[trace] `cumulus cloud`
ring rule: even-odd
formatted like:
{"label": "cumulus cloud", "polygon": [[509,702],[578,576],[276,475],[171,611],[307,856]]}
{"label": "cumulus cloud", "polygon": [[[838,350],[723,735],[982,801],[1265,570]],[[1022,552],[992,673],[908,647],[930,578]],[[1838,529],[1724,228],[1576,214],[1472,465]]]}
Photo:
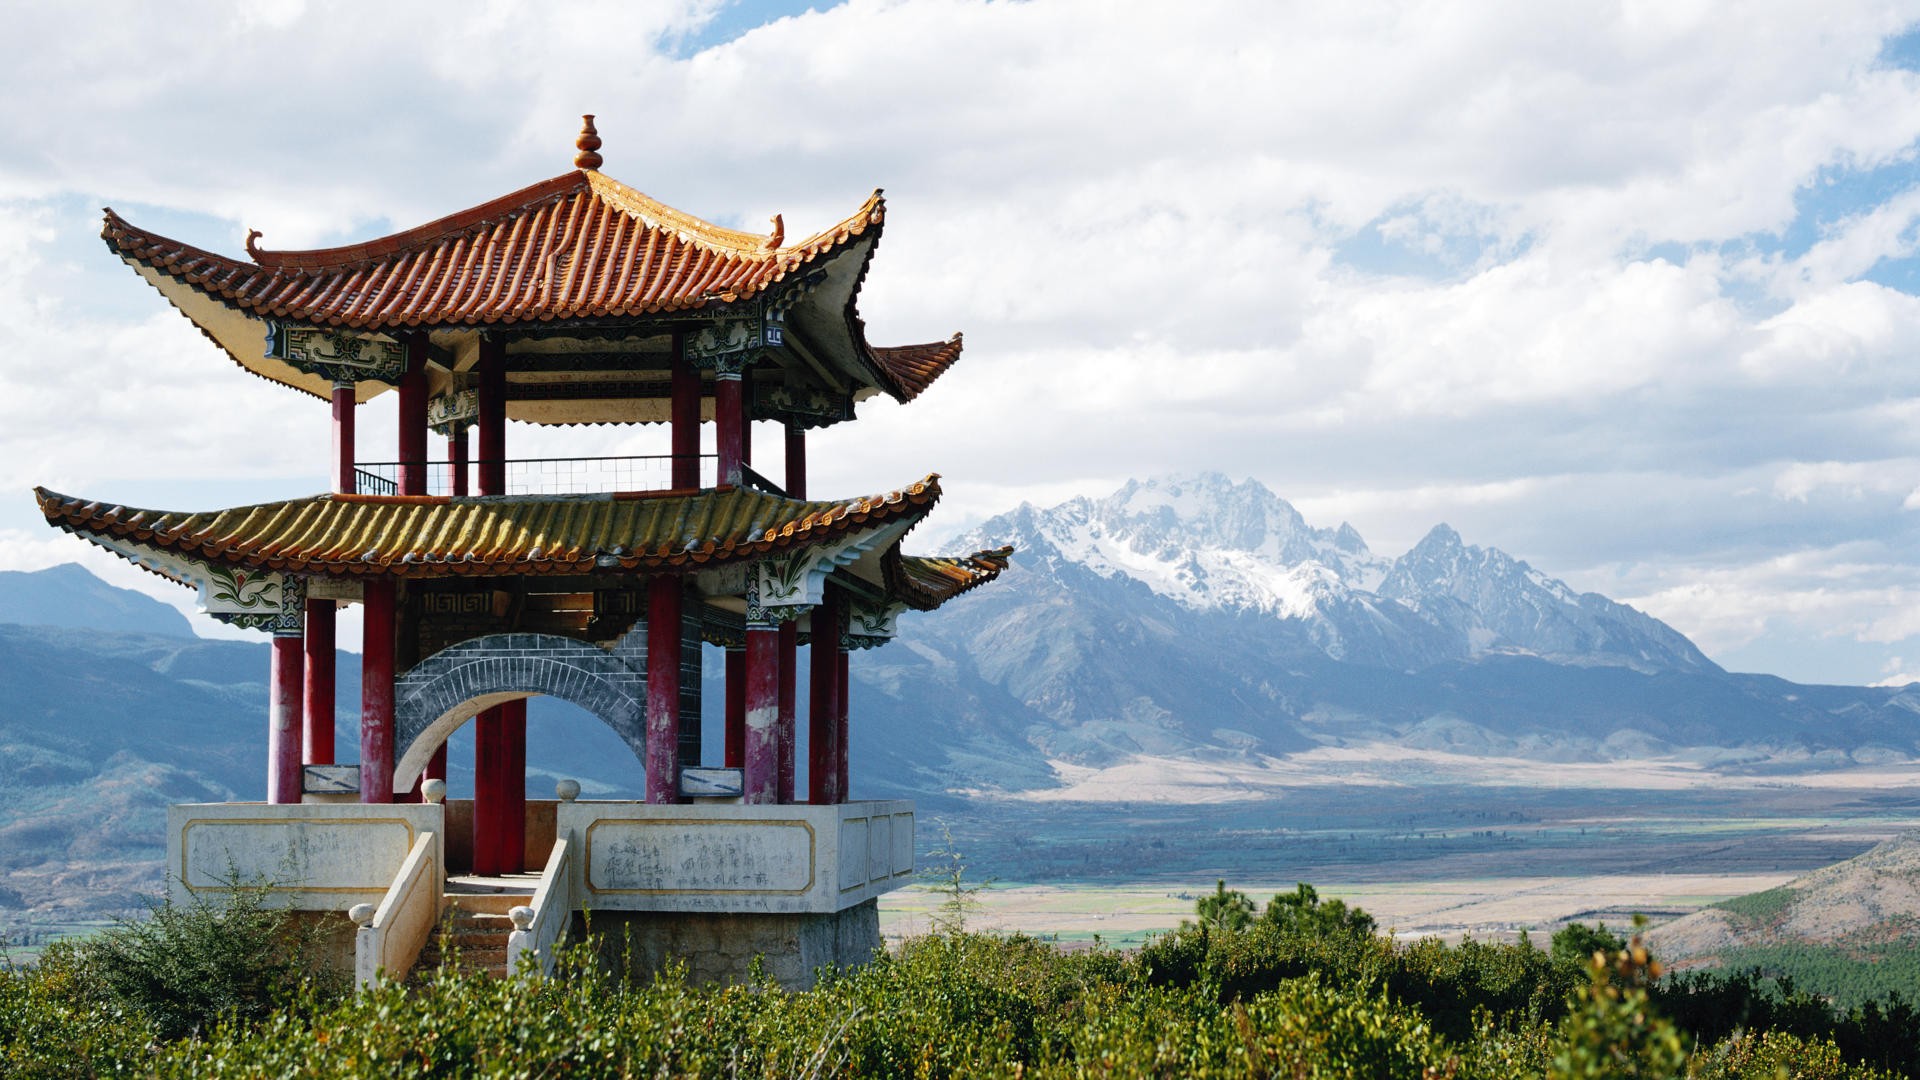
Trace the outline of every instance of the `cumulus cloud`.
{"label": "cumulus cloud", "polygon": [[[1710,3],[1380,6],[1196,1],[1175,6],[862,0],[791,14],[721,41],[722,1],[385,5],[233,2],[166,11],[77,2],[22,12],[0,50],[10,108],[0,119],[0,464],[10,483],[104,484],[319,475],[326,431],[320,407],[237,371],[144,287],[99,285],[116,273],[79,208],[111,203],[202,245],[233,252],[249,226],[272,248],[340,242],[421,222],[564,170],[579,113],[598,113],[609,173],[687,210],[752,229],[781,211],[792,235],[838,219],[880,185],[893,211],[861,305],[876,342],[925,341],[966,330],[967,359],[915,405],[864,404],[862,424],[821,434],[811,465],[821,490],[874,491],[940,468],[956,523],[1157,471],[1215,468],[1253,475],[1393,552],[1442,519],[1584,586],[1639,598],[1712,648],[1746,648],[1783,628],[1873,645],[1851,659],[1785,673],[1872,679],[1905,629],[1889,608],[1914,586],[1911,509],[1920,502],[1920,300],[1872,278],[1920,250],[1920,185],[1903,172],[1920,139],[1920,75],[1881,62],[1882,43],[1920,20],[1915,5],[1767,3],[1732,20]],[[516,454],[658,452],[658,431],[515,430]],[[385,404],[363,410],[363,446],[391,443]],[[1876,558],[1826,558],[1812,577],[1794,561],[1867,546]]]}

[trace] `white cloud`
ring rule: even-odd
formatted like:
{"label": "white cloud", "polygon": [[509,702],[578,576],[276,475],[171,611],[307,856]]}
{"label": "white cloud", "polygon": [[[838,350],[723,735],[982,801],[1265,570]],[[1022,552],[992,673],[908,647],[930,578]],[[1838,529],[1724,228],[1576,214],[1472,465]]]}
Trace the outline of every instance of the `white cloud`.
{"label": "white cloud", "polygon": [[[1883,38],[1920,19],[1916,5],[1768,3],[1734,18],[1706,3],[1373,6],[1195,0],[1178,6],[863,0],[779,20],[714,48],[681,53],[721,3],[260,4],[236,1],[177,10],[77,3],[22,10],[0,50],[0,380],[0,485],[72,488],[319,475],[327,438],[322,408],[237,371],[145,287],[107,294],[114,267],[75,208],[107,202],[225,251],[256,226],[270,248],[342,241],[424,221],[563,170],[579,113],[598,113],[609,173],[691,211],[756,228],[778,210],[793,235],[841,218],[873,186],[887,187],[892,213],[862,304],[876,342],[924,341],[965,329],[968,357],[914,406],[862,405],[863,423],[816,438],[815,489],[873,492],[940,468],[956,521],[1161,470],[1213,467],[1254,474],[1325,518],[1348,517],[1387,551],[1444,519],[1549,571],[1641,597],[1708,642],[1758,641],[1786,622],[1849,640],[1891,640],[1914,564],[1908,509],[1920,504],[1920,300],[1860,276],[1915,251],[1920,185],[1876,193],[1798,247],[1778,241],[1836,174],[1912,162],[1920,132],[1920,76],[1876,64]],[[659,431],[514,431],[518,454],[657,452]],[[1837,578],[1794,569],[1801,551],[1879,550]],[[363,447],[392,444],[385,402],[362,411]]]}

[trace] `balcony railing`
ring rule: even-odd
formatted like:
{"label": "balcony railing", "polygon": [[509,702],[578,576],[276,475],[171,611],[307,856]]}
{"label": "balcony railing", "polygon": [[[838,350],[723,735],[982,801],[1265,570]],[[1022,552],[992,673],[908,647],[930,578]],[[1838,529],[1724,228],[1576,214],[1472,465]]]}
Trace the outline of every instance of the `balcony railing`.
{"label": "balcony railing", "polygon": [[[570,458],[510,459],[503,462],[507,495],[561,495],[668,490],[673,487],[674,454],[645,456]],[[452,495],[456,467],[468,468],[466,492],[477,495],[480,466],[492,462],[470,461],[458,464],[444,460],[410,463],[425,468],[427,495]],[[355,463],[355,493],[391,496],[399,493],[402,463],[394,462]],[[716,485],[717,458],[713,455],[699,455],[699,486],[710,487]]]}

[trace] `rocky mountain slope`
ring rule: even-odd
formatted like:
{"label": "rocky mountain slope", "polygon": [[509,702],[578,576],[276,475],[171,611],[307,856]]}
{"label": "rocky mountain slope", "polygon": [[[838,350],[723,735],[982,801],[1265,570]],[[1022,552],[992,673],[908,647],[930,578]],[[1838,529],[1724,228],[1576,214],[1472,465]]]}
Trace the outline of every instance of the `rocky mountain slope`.
{"label": "rocky mountain slope", "polygon": [[1687,966],[1705,966],[1738,949],[1785,945],[1866,946],[1897,939],[1920,940],[1920,833],[1908,833],[1878,845],[1863,854],[1807,874],[1777,888],[1739,898],[1689,915],[1649,931],[1648,941],[1660,956]]}

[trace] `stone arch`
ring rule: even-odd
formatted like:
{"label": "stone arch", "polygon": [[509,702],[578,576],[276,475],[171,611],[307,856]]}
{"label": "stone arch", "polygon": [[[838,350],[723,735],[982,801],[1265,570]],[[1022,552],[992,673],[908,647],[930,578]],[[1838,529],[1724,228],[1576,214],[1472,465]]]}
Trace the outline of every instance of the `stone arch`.
{"label": "stone arch", "polygon": [[394,789],[399,792],[410,788],[436,750],[464,721],[480,710],[520,698],[543,694],[566,700],[597,716],[628,744],[640,761],[645,762],[645,673],[622,656],[574,639],[545,634],[513,633],[491,635],[459,643],[429,657],[396,679],[394,717],[395,768]]}

